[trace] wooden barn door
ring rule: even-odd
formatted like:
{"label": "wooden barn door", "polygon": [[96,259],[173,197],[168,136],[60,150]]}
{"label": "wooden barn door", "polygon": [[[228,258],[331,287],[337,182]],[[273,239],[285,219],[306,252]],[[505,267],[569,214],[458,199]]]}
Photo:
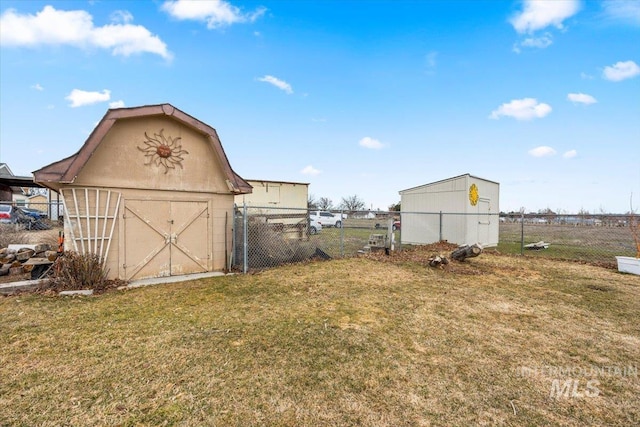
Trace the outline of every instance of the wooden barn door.
{"label": "wooden barn door", "polygon": [[125,276],[127,280],[149,277],[160,277],[210,271],[211,262],[208,202],[203,201],[126,200],[124,211],[124,237],[125,243],[124,254],[125,260],[124,264]]}

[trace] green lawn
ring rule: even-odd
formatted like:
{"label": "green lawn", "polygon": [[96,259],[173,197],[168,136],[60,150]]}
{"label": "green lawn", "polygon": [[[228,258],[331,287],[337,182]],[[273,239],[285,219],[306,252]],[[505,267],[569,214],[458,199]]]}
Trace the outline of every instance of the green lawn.
{"label": "green lawn", "polygon": [[[0,298],[0,425],[23,426],[97,425],[104,426],[209,425],[232,426],[335,426],[504,425],[514,426],[565,425],[631,426],[640,424],[638,364],[640,357],[640,278],[597,267],[566,262],[486,254],[465,263],[451,263],[443,270],[423,267],[430,250],[408,250],[401,253],[289,265],[250,275],[238,275],[106,293],[91,297],[66,298],[47,295],[24,295]],[[554,386],[577,381],[577,394],[554,392]],[[604,367],[636,367],[624,375]],[[570,368],[559,373],[551,368]]]}

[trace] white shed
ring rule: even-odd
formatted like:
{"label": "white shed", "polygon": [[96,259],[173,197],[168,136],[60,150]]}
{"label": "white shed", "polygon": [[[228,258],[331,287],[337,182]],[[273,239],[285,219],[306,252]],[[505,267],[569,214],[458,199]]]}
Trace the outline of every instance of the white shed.
{"label": "white shed", "polygon": [[499,237],[499,183],[467,174],[454,177],[400,191],[401,201],[401,243],[406,244],[428,244],[443,240],[460,245],[467,244],[480,243],[484,246],[497,246]]}

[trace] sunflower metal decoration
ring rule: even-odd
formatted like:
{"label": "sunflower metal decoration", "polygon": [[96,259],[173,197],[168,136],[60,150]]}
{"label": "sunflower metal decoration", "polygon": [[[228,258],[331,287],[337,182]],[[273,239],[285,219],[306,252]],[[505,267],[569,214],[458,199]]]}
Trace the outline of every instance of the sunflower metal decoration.
{"label": "sunflower metal decoration", "polygon": [[476,206],[478,202],[479,198],[479,193],[478,188],[476,184],[472,184],[469,189],[469,197],[470,203],[472,206]]}
{"label": "sunflower metal decoration", "polygon": [[155,133],[152,138],[145,132],[146,141],[143,141],[146,147],[137,147],[140,151],[144,152],[147,159],[145,165],[155,164],[157,166],[163,166],[165,175],[170,169],[175,169],[176,165],[183,169],[182,163],[184,154],[189,154],[187,150],[182,150],[182,146],[179,142],[181,138],[179,137],[174,138],[170,137],[165,137],[162,128],[159,133]]}

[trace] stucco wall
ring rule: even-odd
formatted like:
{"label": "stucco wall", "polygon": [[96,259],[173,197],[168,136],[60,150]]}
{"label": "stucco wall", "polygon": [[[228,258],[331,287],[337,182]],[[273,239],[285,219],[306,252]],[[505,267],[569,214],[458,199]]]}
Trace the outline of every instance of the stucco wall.
{"label": "stucco wall", "polygon": [[[124,188],[136,188],[183,191],[229,193],[217,156],[205,136],[167,117],[145,117],[117,121],[109,131],[79,174],[75,182],[78,186],[98,186]],[[186,153],[180,154],[181,160],[175,155],[166,160],[172,168],[167,169],[157,162],[158,157],[149,159],[142,150],[158,144],[146,137],[160,139],[161,130],[166,140],[180,138],[177,142]],[[178,150],[174,147],[176,154]]]}

